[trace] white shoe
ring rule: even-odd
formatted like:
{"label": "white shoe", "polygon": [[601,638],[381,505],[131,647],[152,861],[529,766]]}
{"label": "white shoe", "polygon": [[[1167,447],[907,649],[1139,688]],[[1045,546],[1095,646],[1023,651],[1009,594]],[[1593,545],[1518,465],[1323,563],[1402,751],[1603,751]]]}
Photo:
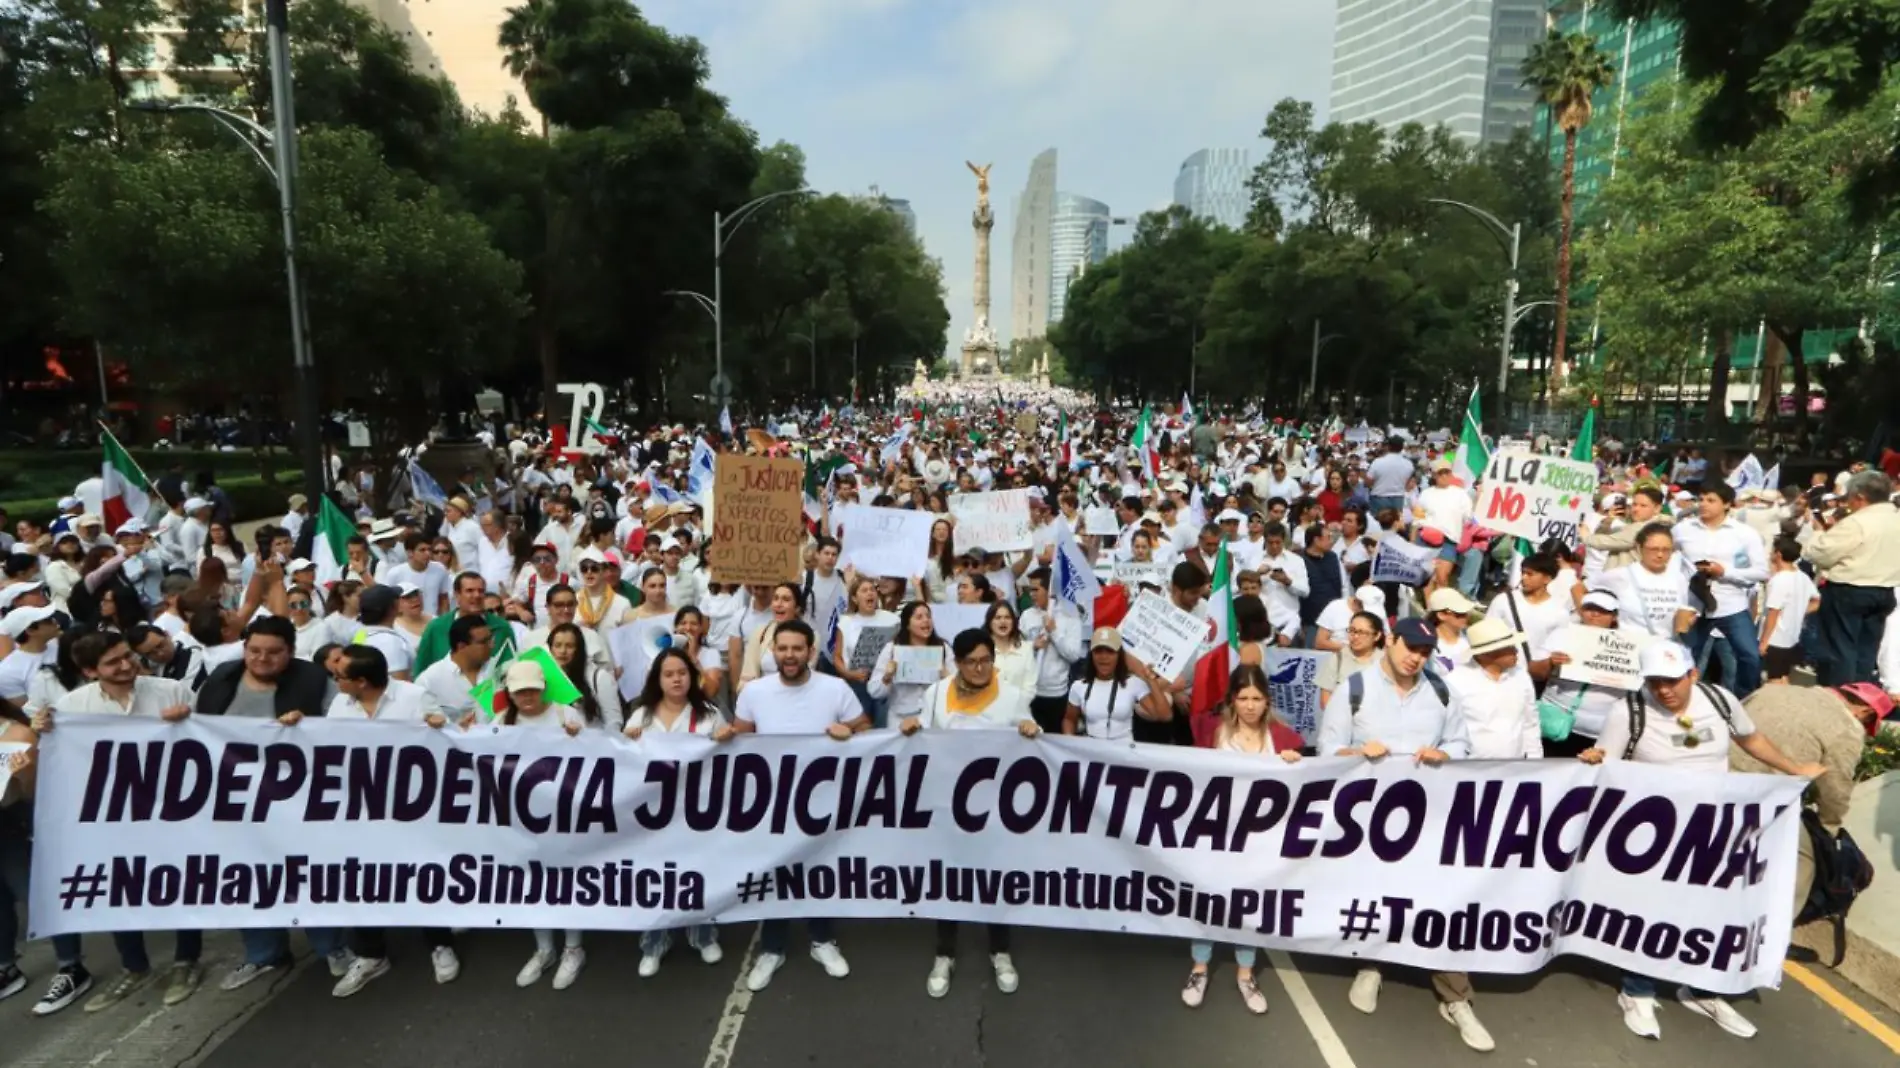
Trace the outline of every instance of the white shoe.
{"label": "white shoe", "polygon": [[1728,1000],[1718,997],[1700,997],[1694,994],[1688,986],[1678,988],[1678,998],[1682,1005],[1692,1012],[1712,1020],[1725,1031],[1740,1038],[1751,1038],[1757,1034],[1757,1027],[1737,1011]]}
{"label": "white shoe", "polygon": [[566,947],[562,952],[552,985],[555,990],[565,990],[573,985],[586,962],[586,953],[584,948],[579,946]]}
{"label": "white shoe", "polygon": [[1197,1009],[1203,1004],[1209,978],[1209,971],[1191,971],[1181,991],[1181,999],[1187,1007]]}
{"label": "white shoe", "polygon": [[276,970],[278,965],[274,963],[258,964],[244,961],[231,970],[220,982],[220,989],[227,992],[238,990]]}
{"label": "white shoe", "polygon": [[1655,997],[1635,997],[1619,993],[1618,1002],[1626,1028],[1639,1037],[1659,1040],[1661,1036],[1660,1027],[1656,1014],[1657,1003]]}
{"label": "white shoe", "polygon": [[714,940],[700,947],[698,951],[703,962],[710,965],[718,964],[723,958],[723,951],[718,941]]}
{"label": "white shoe", "polygon": [[356,958],[355,953],[345,948],[334,951],[327,955],[326,962],[331,975],[335,978],[340,978],[345,975]]}
{"label": "white shoe", "polygon": [[1382,981],[1381,973],[1377,969],[1365,968],[1358,972],[1350,989],[1348,1001],[1353,1007],[1364,1014],[1373,1014],[1377,1010],[1378,997]]}
{"label": "white shoe", "polygon": [[387,958],[375,958],[357,957],[352,963],[344,976],[333,988],[333,996],[340,998],[352,996],[373,980],[389,972],[390,966]]}
{"label": "white shoe", "polygon": [[747,977],[746,984],[749,991],[756,992],[761,991],[769,985],[774,975],[784,962],[784,955],[775,953],[760,953]]}
{"label": "white shoe", "polygon": [[1469,1001],[1440,1002],[1438,1007],[1441,1018],[1457,1028],[1462,1041],[1471,1049],[1481,1052],[1491,1052],[1495,1047],[1494,1040],[1478,1019]]}
{"label": "white shoe", "polygon": [[638,965],[637,974],[642,978],[652,978],[660,969],[663,957],[654,953],[647,953],[642,955]]}
{"label": "white shoe", "polygon": [[991,961],[998,991],[1004,994],[1014,993],[1019,987],[1019,976],[1010,954],[1005,952],[992,954]]}
{"label": "white shoe", "polygon": [[432,950],[431,957],[435,980],[439,984],[445,984],[453,981],[459,976],[460,966],[459,958],[454,948],[449,946],[441,946]]}
{"label": "white shoe", "polygon": [[812,959],[820,963],[831,978],[841,979],[846,977],[851,973],[848,963],[839,950],[835,942],[813,943],[810,951]]}
{"label": "white shoe", "polygon": [[927,992],[931,998],[942,998],[949,992],[951,980],[955,965],[954,958],[943,956],[936,956],[927,979]]}
{"label": "white shoe", "polygon": [[548,967],[554,963],[555,955],[553,951],[537,950],[517,974],[516,983],[518,987],[530,987],[539,982]]}

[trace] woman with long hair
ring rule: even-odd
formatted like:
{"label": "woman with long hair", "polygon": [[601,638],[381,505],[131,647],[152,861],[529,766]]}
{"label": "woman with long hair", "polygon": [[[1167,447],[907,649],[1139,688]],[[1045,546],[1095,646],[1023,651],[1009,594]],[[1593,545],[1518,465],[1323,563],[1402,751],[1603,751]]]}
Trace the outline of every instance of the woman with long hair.
{"label": "woman with long hair", "polygon": [[[559,730],[571,737],[579,734],[586,722],[582,714],[570,705],[546,702],[546,677],[540,664],[530,660],[516,660],[505,670],[503,682],[503,705],[495,722],[505,727],[519,729]],[[536,951],[516,976],[517,986],[525,988],[537,984],[551,965],[556,967],[554,985],[557,990],[570,987],[587,960],[580,930],[563,931],[564,944],[557,961],[553,930],[535,929]]]}
{"label": "woman with long hair", "polygon": [[1117,742],[1133,742],[1136,719],[1165,724],[1174,718],[1169,686],[1153,674],[1144,663],[1124,652],[1122,637],[1115,628],[1098,628],[1090,638],[1090,668],[1085,680],[1072,683],[1062,726],[1063,733]]}
{"label": "woman with long hair", "polygon": [[565,676],[582,695],[573,704],[587,725],[609,731],[619,731],[623,725],[623,712],[615,678],[610,669],[591,660],[587,655],[585,637],[577,623],[559,623],[550,629],[547,646],[550,654]]}
{"label": "woman with long hair", "polygon": [[43,570],[43,578],[47,586],[51,607],[61,612],[69,612],[69,597],[83,577],[79,568],[86,551],[76,530],[68,529],[55,536],[53,553]]}
{"label": "woman with long hair", "polygon": [[1036,687],[1038,667],[1033,646],[1023,640],[1019,618],[1014,606],[1006,601],[999,600],[991,604],[985,615],[984,629],[990,636],[994,645],[995,667],[997,678],[1023,693],[1033,695]]}
{"label": "woman with long hair", "polygon": [[956,603],[964,605],[985,604],[997,603],[997,595],[987,577],[973,570],[965,570],[958,580],[956,591]]}
{"label": "woman with long hair", "polygon": [[1324,522],[1329,523],[1341,522],[1349,496],[1344,473],[1336,467],[1327,469],[1324,487],[1315,498],[1322,511]]}
{"label": "woman with long hair", "polygon": [[358,619],[360,596],[364,587],[362,582],[354,579],[342,579],[333,584],[325,596],[323,621],[328,624],[329,634],[328,641],[342,645],[350,644],[360,626]]}
{"label": "woman with long hair", "polygon": [[[949,675],[952,666],[949,647],[943,638],[935,633],[930,605],[921,602],[911,602],[899,613],[896,634],[879,654],[870,674],[866,689],[870,696],[884,705],[885,723],[900,723],[907,717],[916,715],[924,694],[932,684]],[[916,681],[897,680],[899,650],[930,646],[935,649],[937,670],[928,680]]]}
{"label": "woman with long hair", "polygon": [[[738,689],[760,676],[773,674],[778,670],[772,660],[773,639],[779,627],[801,616],[804,604],[803,590],[798,584],[782,582],[772,586],[769,599],[770,618],[754,630],[747,639]],[[818,651],[815,645],[811,651],[814,660]]]}
{"label": "woman with long hair", "polygon": [[839,617],[838,631],[833,652],[833,662],[839,675],[847,682],[865,714],[871,717],[874,729],[882,729],[885,725],[882,702],[870,695],[868,685],[879,649],[859,651],[868,629],[875,633],[893,634],[898,623],[897,615],[883,609],[875,579],[859,576],[850,583],[847,599],[848,610]]}
{"label": "woman with long hair", "polygon": [[701,692],[710,700],[717,697],[724,679],[720,653],[706,642],[711,622],[698,607],[689,605],[679,608],[674,617],[674,647],[682,648],[699,669],[699,684]]}
{"label": "woman with long hair", "polygon": [[214,520],[209,524],[203,554],[205,560],[216,559],[224,565],[223,593],[222,600],[226,608],[237,608],[242,596],[242,577],[245,552],[243,544],[224,523]]}
{"label": "woman with long hair", "polygon": [[[661,650],[650,666],[646,680],[634,707],[629,711],[623,734],[636,741],[646,733],[695,734],[722,743],[734,735],[731,727],[705,694],[697,663],[685,650],[675,647]],[[655,975],[673,942],[673,930],[646,931],[641,938],[642,957],[637,970],[641,978]],[[715,924],[703,923],[692,926],[686,933],[687,941],[708,965],[718,963],[723,957]]]}
{"label": "woman with long hair", "polygon": [[[1273,714],[1268,679],[1262,667],[1250,664],[1237,667],[1231,677],[1213,749],[1265,759],[1276,757],[1287,764],[1299,762],[1304,741]],[[1191,943],[1192,970],[1181,992],[1182,1001],[1190,1008],[1198,1008],[1204,1000],[1214,947],[1210,941],[1196,940]],[[1254,1014],[1266,1014],[1268,1005],[1252,974],[1258,953],[1253,947],[1236,945],[1237,985],[1244,1004]]]}
{"label": "woman with long hair", "polygon": [[953,529],[950,520],[939,518],[932,523],[928,553],[928,566],[922,580],[926,589],[925,597],[932,603],[949,603],[954,595],[961,564],[953,548]]}
{"label": "woman with long hair", "polygon": [[660,567],[649,567],[641,572],[638,585],[642,598],[640,605],[633,610],[632,619],[643,619],[672,614],[677,610],[668,600],[666,572]]}

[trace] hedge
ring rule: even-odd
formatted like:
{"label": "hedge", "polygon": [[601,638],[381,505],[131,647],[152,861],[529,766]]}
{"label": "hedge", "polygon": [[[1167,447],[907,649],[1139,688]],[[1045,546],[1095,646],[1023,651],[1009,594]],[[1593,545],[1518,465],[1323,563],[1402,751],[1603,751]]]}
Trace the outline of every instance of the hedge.
{"label": "hedge", "polygon": [[[81,481],[99,476],[102,455],[98,448],[81,449],[30,449],[0,450],[0,500],[28,503],[35,498],[59,499]],[[148,475],[156,479],[177,463],[191,478],[206,469],[234,481],[261,473],[257,455],[248,449],[229,452],[210,450],[160,450],[134,448],[127,450]],[[295,467],[295,458],[279,449],[273,452],[284,461]]]}
{"label": "hedge", "polygon": [[[275,484],[265,485],[261,475],[246,475],[219,479],[218,483],[231,499],[235,515],[240,522],[259,519],[275,519],[287,512],[289,495],[302,491],[300,471],[279,472]],[[45,525],[58,514],[58,496],[18,500],[0,498],[0,506],[5,508],[11,520],[30,519]]]}

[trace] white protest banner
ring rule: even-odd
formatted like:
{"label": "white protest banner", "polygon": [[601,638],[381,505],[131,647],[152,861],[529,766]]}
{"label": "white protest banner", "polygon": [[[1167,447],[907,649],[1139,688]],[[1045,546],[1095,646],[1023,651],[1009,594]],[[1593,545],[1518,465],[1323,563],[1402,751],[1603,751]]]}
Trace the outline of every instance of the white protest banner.
{"label": "white protest banner", "polygon": [[954,522],[953,549],[960,554],[974,547],[993,553],[1027,550],[1032,547],[1032,537],[1028,489],[952,495],[948,502]]}
{"label": "white protest banner", "polygon": [[1162,594],[1150,591],[1137,597],[1119,627],[1125,652],[1138,658],[1162,678],[1178,682],[1193,662],[1202,645],[1209,639],[1211,631],[1207,620],[1177,608]]}
{"label": "white protest banner", "polygon": [[871,627],[867,626],[860,630],[856,642],[849,652],[848,668],[852,671],[863,673],[871,671],[883,649],[893,640],[896,632],[896,625]]}
{"label": "white protest banner", "polygon": [[946,653],[942,646],[896,645],[892,647],[896,669],[892,682],[899,684],[918,684],[927,685],[939,681],[943,676],[943,669]]}
{"label": "white protest banner", "polygon": [[936,517],[928,511],[847,505],[833,509],[833,522],[843,533],[839,567],[852,567],[860,575],[908,579],[925,573],[928,568],[929,538]]}
{"label": "white protest banner", "polygon": [[1730,995],[1778,983],[1791,925],[1801,778],[1708,774],[1619,761],[1454,762],[1434,769],[1406,760],[1310,759],[1294,765],[1216,751],[977,731],[872,732],[850,739],[747,735],[730,742],[651,733],[639,740],[489,726],[465,733],[413,724],[308,719],[291,729],[266,721],[72,715],[43,742],[27,939],[96,931],[316,927],[445,926],[637,931],[774,918],[935,918],[1191,938],[1443,970],[1529,974],[1565,953],[1591,957],[1617,970]]}
{"label": "white protest banner", "polygon": [[1407,586],[1416,586],[1424,583],[1432,571],[1437,553],[1432,547],[1409,543],[1395,535],[1383,539],[1373,557],[1370,582],[1393,582]]}
{"label": "white protest banner", "polygon": [[933,628],[938,637],[949,643],[965,629],[983,629],[989,606],[985,604],[968,605],[951,603],[947,604],[934,604],[930,606]]}
{"label": "white protest banner", "polygon": [[17,754],[26,752],[32,748],[31,743],[23,742],[0,742],[0,797],[4,795],[13,774],[12,767],[13,757]]}
{"label": "white protest banner", "polygon": [[1169,577],[1171,569],[1164,565],[1151,562],[1144,563],[1129,561],[1113,564],[1113,581],[1124,586],[1133,591],[1143,584],[1153,585],[1160,590],[1166,590],[1169,585]]}
{"label": "white protest banner", "polygon": [[614,664],[619,670],[618,691],[623,700],[633,700],[642,692],[652,660],[672,644],[674,615],[669,613],[632,621],[609,630],[606,637]]}
{"label": "white protest banner", "polygon": [[1598,482],[1598,471],[1593,463],[1534,455],[1528,451],[1500,449],[1492,454],[1478,494],[1473,519],[1480,527],[1526,539],[1536,546],[1554,537],[1574,546],[1578,539],[1578,527],[1585,510],[1590,507]]}
{"label": "white protest banner", "polygon": [[1640,688],[1642,681],[1638,659],[1647,635],[1641,637],[1605,628],[1573,625],[1564,628],[1566,639],[1564,652],[1569,656],[1569,662],[1559,666],[1559,678],[1602,688],[1632,690]]}
{"label": "white protest banner", "polygon": [[1268,677],[1271,709],[1279,719],[1298,732],[1309,746],[1317,740],[1321,707],[1319,697],[1319,680],[1322,669],[1336,658],[1337,653],[1274,647],[1266,648],[1265,667]]}
{"label": "white protest banner", "polygon": [[1119,535],[1121,527],[1113,508],[1108,506],[1091,507],[1084,511],[1084,535],[1114,537]]}
{"label": "white protest banner", "polygon": [[1346,429],[1343,433],[1342,440],[1347,443],[1354,444],[1361,444],[1370,441],[1373,433],[1370,427],[1364,425]]}

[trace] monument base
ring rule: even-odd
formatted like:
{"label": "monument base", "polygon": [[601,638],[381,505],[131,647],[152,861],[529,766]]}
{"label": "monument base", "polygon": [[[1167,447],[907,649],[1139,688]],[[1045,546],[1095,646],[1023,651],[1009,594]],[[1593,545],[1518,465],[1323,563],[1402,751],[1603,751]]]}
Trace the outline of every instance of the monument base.
{"label": "monument base", "polygon": [[997,373],[999,365],[1000,349],[992,344],[979,343],[971,344],[967,343],[962,349],[960,372],[961,377],[986,377]]}

